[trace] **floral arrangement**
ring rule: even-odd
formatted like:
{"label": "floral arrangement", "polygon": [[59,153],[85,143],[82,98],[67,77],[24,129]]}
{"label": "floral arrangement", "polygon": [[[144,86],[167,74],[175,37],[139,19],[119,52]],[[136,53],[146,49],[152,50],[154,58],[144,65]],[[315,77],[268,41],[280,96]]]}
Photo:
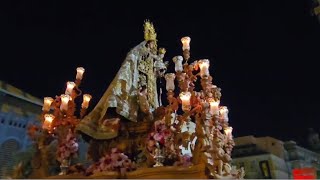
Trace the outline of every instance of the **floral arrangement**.
{"label": "floral arrangement", "polygon": [[146,146],[148,152],[156,159],[159,154],[159,150],[166,159],[163,161],[170,160],[168,159],[174,160],[178,159],[178,155],[176,148],[174,144],[174,134],[170,128],[170,127],[166,125],[165,120],[164,118],[154,122],[154,126],[153,131],[152,131],[148,134]]}
{"label": "floral arrangement", "polygon": [[78,146],[79,146],[76,140],[76,138],[73,133],[71,129],[70,128],[66,136],[66,139],[62,141],[59,145],[57,152],[57,159],[61,164],[63,161],[64,160],[70,160],[77,157],[78,150]]}
{"label": "floral arrangement", "polygon": [[130,160],[127,155],[126,155],[116,148],[112,148],[111,152],[106,154],[102,157],[101,157],[99,161],[93,164],[87,168],[86,173],[87,176],[98,172],[109,171],[117,171],[123,174],[128,171],[132,171],[136,169],[136,167],[135,163]]}

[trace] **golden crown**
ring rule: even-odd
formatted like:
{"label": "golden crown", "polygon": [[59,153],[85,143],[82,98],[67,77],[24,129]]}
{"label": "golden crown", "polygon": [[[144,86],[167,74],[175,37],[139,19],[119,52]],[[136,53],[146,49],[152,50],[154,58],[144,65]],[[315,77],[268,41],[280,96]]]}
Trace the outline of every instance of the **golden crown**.
{"label": "golden crown", "polygon": [[153,24],[148,20],[145,20],[144,25],[144,39],[147,41],[151,40],[155,40],[156,42],[157,35],[154,28]]}
{"label": "golden crown", "polygon": [[158,54],[165,54],[166,53],[166,49],[164,48],[159,48],[158,52],[160,53]]}

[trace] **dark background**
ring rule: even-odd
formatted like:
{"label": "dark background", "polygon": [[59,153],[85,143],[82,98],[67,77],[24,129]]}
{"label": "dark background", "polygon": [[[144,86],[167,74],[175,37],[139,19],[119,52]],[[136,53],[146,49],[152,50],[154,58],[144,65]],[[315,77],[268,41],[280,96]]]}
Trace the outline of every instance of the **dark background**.
{"label": "dark background", "polygon": [[320,26],[318,20],[311,12],[311,0],[251,1],[238,1],[178,2],[149,1],[141,3],[135,2],[86,1],[67,1],[63,2],[51,1],[0,1],[0,61],[0,79],[38,97],[59,95],[64,92],[66,80],[74,80],[76,67],[82,66],[86,69],[82,86],[84,91],[93,95],[92,107],[99,99],[118,70],[127,52],[143,40],[143,23],[146,18],[153,22],[158,33],[159,46],[167,48],[166,60],[171,60],[173,56],[182,54],[180,38],[187,35],[191,37],[191,60],[206,58],[211,60],[210,70],[215,84],[222,88],[222,105],[228,105],[230,112],[230,122],[234,129],[234,136],[250,135],[263,136],[272,136],[283,140],[294,139],[300,142],[305,138],[308,127],[319,128],[319,71],[317,66],[319,59]]}

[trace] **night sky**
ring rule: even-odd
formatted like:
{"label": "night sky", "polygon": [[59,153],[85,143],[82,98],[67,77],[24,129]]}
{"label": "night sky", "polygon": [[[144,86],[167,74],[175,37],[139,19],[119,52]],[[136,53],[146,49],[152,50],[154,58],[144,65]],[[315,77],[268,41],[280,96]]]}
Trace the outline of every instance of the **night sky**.
{"label": "night sky", "polygon": [[222,89],[221,105],[228,105],[230,112],[230,123],[233,127],[235,137],[252,134],[259,136],[271,136],[285,140],[294,139],[300,142],[306,134],[308,126],[319,130],[320,113],[319,82],[320,72],[317,64],[319,60],[320,22],[311,14],[311,3],[307,0],[251,1],[213,1],[193,3],[180,3],[176,5],[160,1],[155,1],[138,4],[137,2],[115,4],[110,1],[92,1],[38,2],[0,1],[0,58],[1,62],[0,79],[38,97],[61,95],[64,91],[66,81],[74,80],[76,67],[83,66],[86,70],[82,85],[83,91],[94,96],[92,107],[100,98],[119,68],[128,51],[143,40],[143,23],[145,19],[151,19],[158,33],[158,46],[167,48],[166,60],[170,60],[170,66],[174,66],[171,61],[173,56],[182,54],[180,38],[184,36],[191,36],[191,61],[206,58],[211,60],[210,70],[215,84]]}

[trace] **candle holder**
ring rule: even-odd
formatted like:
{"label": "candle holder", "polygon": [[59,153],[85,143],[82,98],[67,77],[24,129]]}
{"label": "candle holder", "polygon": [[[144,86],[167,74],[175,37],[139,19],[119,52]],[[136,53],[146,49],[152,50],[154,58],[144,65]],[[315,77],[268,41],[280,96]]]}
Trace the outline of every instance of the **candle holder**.
{"label": "candle holder", "polygon": [[191,93],[189,92],[181,92],[179,96],[179,97],[181,101],[182,106],[182,110],[186,112],[190,111],[191,107],[190,99],[191,97]]}
{"label": "candle holder", "polygon": [[[44,104],[42,109],[43,111],[41,117],[43,133],[38,134],[33,132],[34,130],[33,126],[29,127],[29,136],[34,139],[41,154],[46,154],[45,147],[48,146],[48,142],[52,141],[56,138],[58,141],[57,154],[56,158],[61,164],[61,175],[67,174],[69,168],[74,158],[76,157],[78,149],[77,136],[75,133],[75,128],[81,118],[85,115],[88,108],[91,97],[88,93],[83,95],[83,102],[81,106],[81,109],[77,110],[77,106],[75,102],[76,98],[82,95],[82,91],[78,88],[81,83],[81,79],[83,78],[84,68],[80,67],[81,68],[77,68],[77,73],[76,77],[75,82],[69,81],[67,82],[67,86],[65,92],[59,96],[54,97],[56,98],[46,97],[44,99]],[[49,161],[45,158],[42,158],[43,161]],[[41,164],[45,165],[48,163],[43,163]],[[48,167],[44,167],[44,169],[48,169]],[[79,115],[76,113],[79,112]]]}
{"label": "candle holder", "polygon": [[200,69],[200,74],[201,78],[208,78],[209,76],[209,60],[207,59],[201,59],[203,60],[199,60],[198,62]]}
{"label": "candle holder", "polygon": [[[197,138],[192,149],[193,165],[201,164],[202,160],[198,158],[202,156],[206,156],[208,162],[213,162],[213,164],[206,166],[210,173],[209,177],[214,178],[233,177],[230,173],[231,169],[223,169],[227,167],[222,164],[231,164],[231,151],[234,145],[232,134],[232,127],[228,127],[228,110],[226,106],[220,106],[221,93],[219,88],[215,85],[213,85],[212,78],[209,71],[209,67],[210,63],[208,59],[202,59],[189,64],[188,61],[190,58],[190,37],[185,37],[181,39],[183,46],[183,57],[186,62],[182,65],[182,56],[176,56],[172,59],[175,64],[175,74],[180,92],[178,98],[175,98],[173,80],[172,81],[173,74],[166,73],[166,84],[168,105],[166,108],[171,111],[167,111],[171,113],[174,106],[177,107],[177,103],[181,104],[183,115],[178,115],[176,110],[175,115],[176,121],[174,134],[184,143],[184,147],[189,147],[185,144],[191,143],[196,136]],[[181,135],[182,124],[187,123],[195,123],[195,132],[188,136],[180,137]],[[202,88],[199,92],[195,90],[195,85],[199,80]]]}
{"label": "candle holder", "polygon": [[54,99],[50,97],[44,97],[44,104],[42,110],[44,112],[48,112],[50,109],[52,102],[53,104]]}
{"label": "candle holder", "polygon": [[185,60],[186,65],[187,64],[190,57],[190,44],[191,38],[186,36],[186,37],[181,38],[182,46],[183,44],[182,48],[183,52],[183,56]]}
{"label": "candle holder", "polygon": [[182,72],[183,71],[183,67],[182,63],[183,61],[183,57],[181,56],[174,56],[176,57],[172,57],[174,58],[172,59],[175,64],[175,71],[178,72]]}

